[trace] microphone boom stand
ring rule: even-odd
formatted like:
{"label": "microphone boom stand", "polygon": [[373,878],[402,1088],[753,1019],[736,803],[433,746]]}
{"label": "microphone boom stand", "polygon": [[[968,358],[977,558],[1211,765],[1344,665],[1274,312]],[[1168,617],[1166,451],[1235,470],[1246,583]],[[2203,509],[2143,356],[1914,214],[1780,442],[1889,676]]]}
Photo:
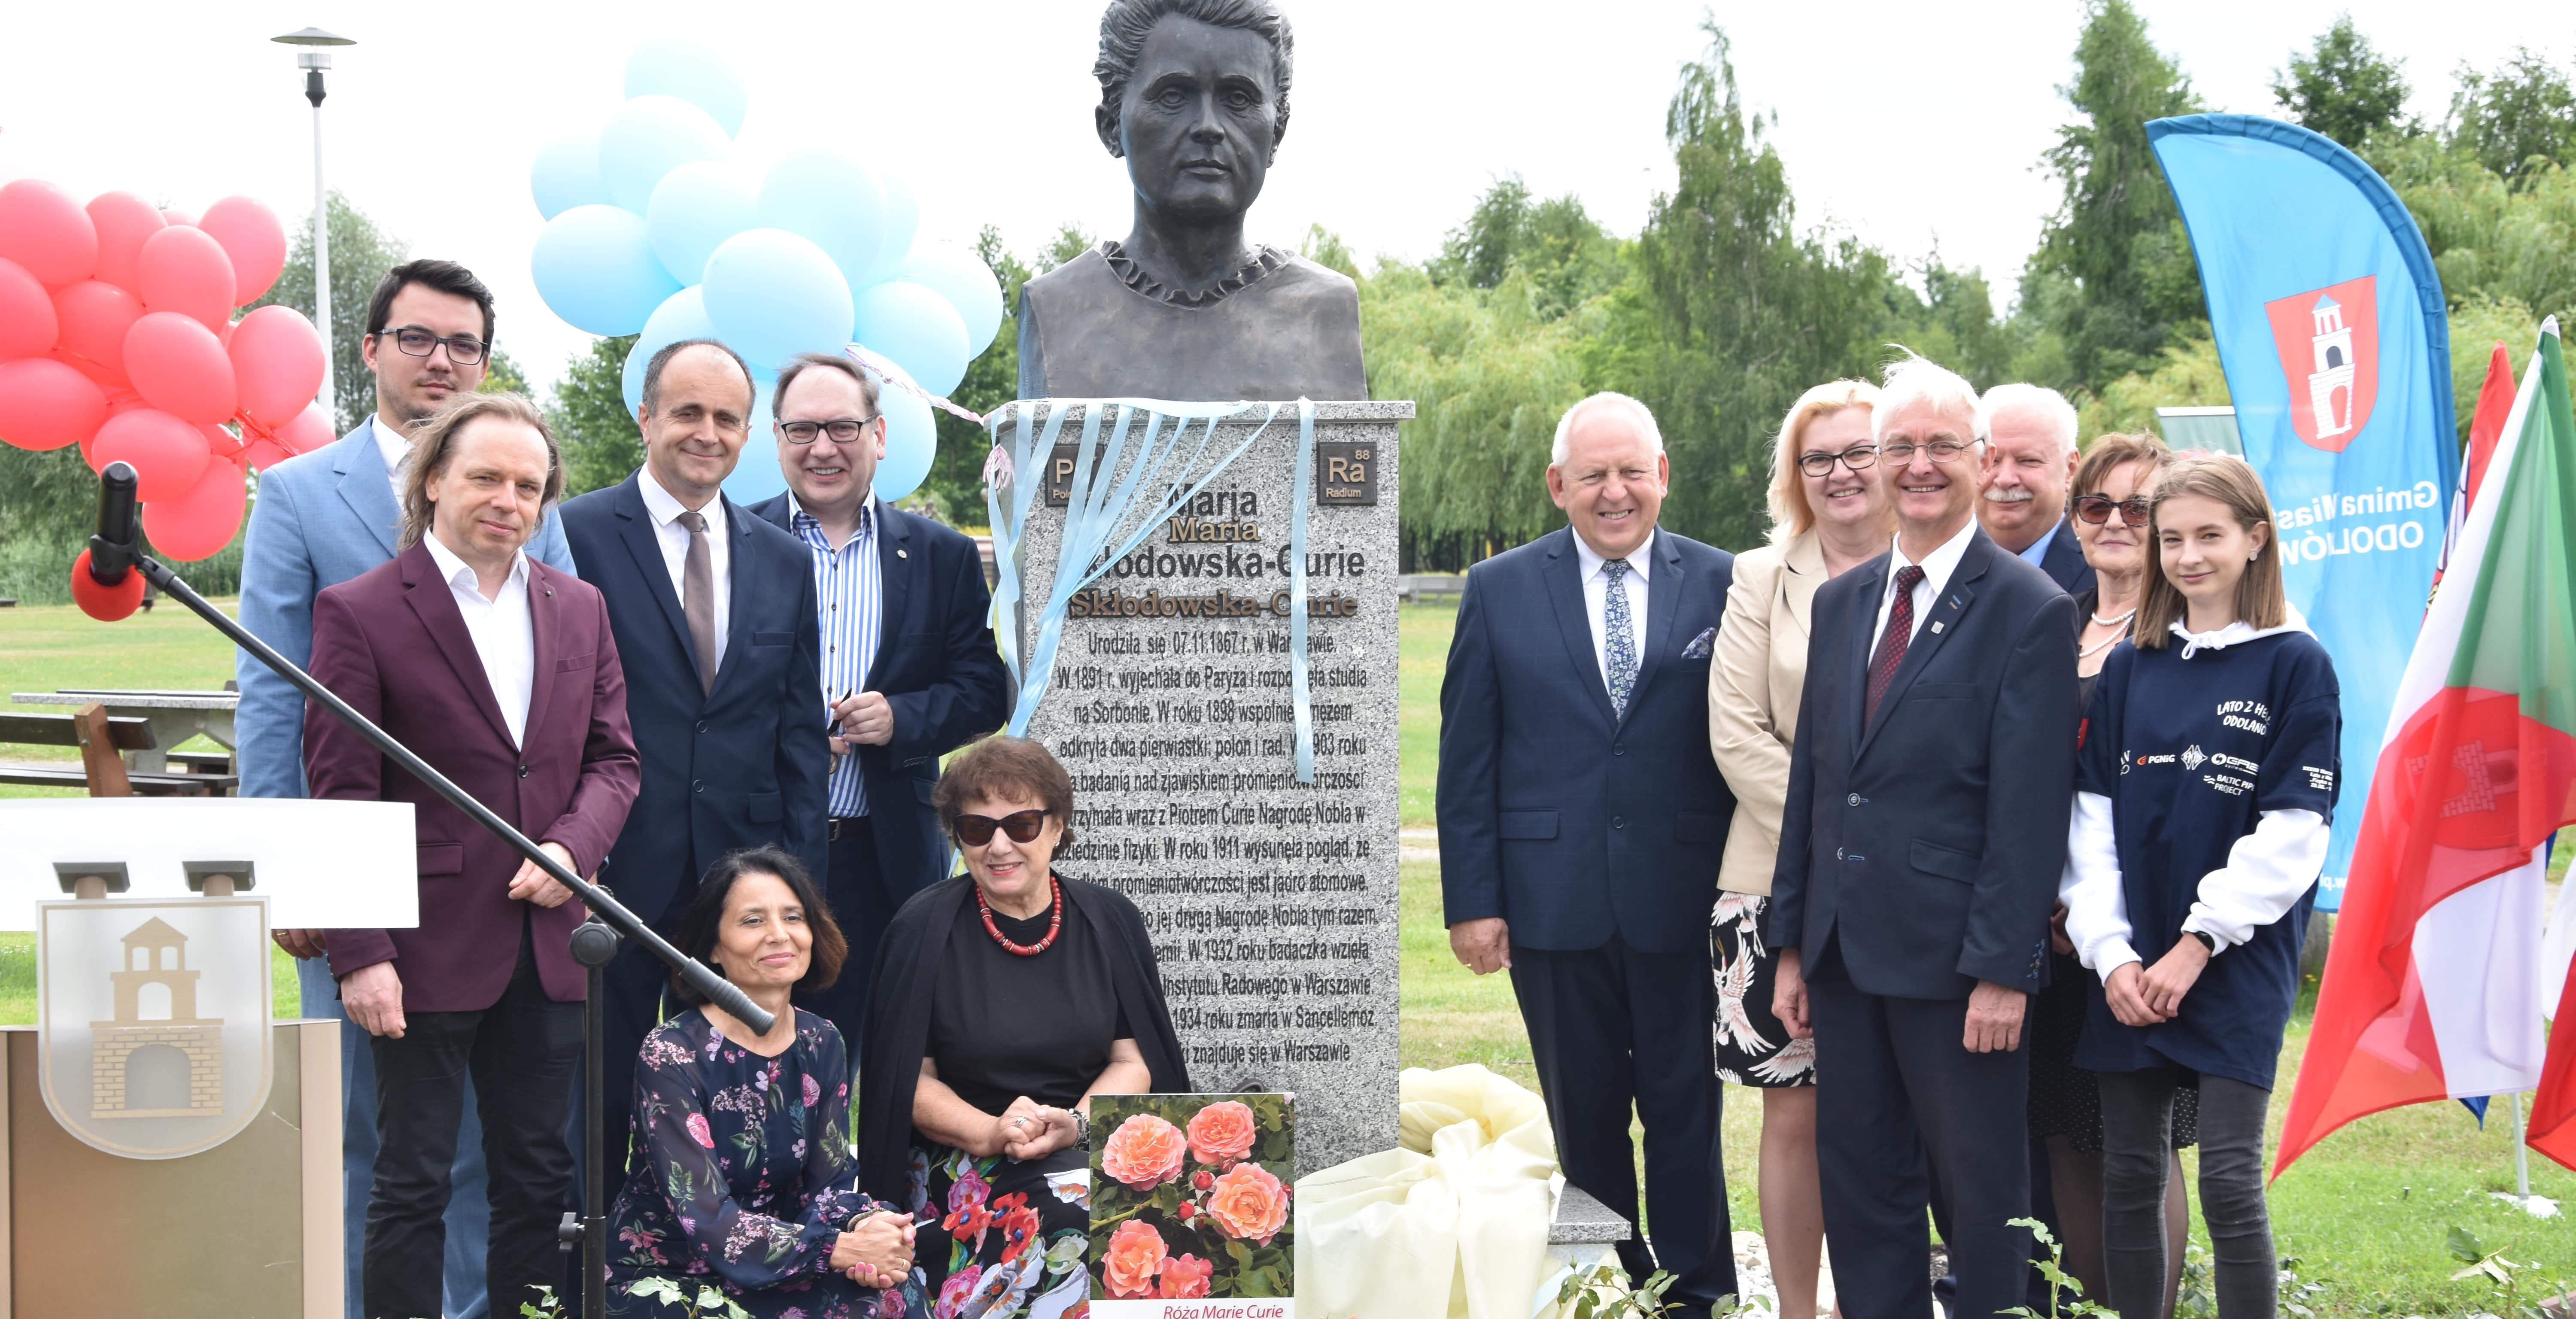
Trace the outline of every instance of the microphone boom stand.
{"label": "microphone boom stand", "polygon": [[675,971],[706,999],[763,1035],[775,1019],[707,964],[681,953],[604,890],[581,877],[318,682],[313,677],[205,599],[166,566],[138,552],[135,535],[135,472],[119,461],[102,473],[100,531],[90,540],[91,573],[104,586],[120,585],[130,567],[190,610],[375,746],[381,753],[563,885],[585,904],[591,915],[571,936],[571,953],[586,972],[583,1069],[584,1170],[578,1223],[569,1211],[558,1236],[567,1251],[577,1239],[583,1247],[582,1313],[586,1319],[606,1319],[604,1192],[604,1076],[603,969],[616,954],[619,938],[632,939]]}

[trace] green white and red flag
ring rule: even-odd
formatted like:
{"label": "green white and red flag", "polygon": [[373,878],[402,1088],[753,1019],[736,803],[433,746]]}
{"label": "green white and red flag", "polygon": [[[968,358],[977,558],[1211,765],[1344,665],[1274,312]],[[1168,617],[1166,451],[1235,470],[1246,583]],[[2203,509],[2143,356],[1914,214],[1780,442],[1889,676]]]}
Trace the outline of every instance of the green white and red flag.
{"label": "green white and red flag", "polygon": [[2285,1123],[2274,1176],[2336,1127],[2391,1106],[2536,1089],[2528,1144],[2576,1168],[2576,1027],[2544,1046],[2542,1020],[2556,1004],[2562,1021],[2576,1021],[2576,983],[2546,984],[2540,945],[2543,860],[2548,839],[2576,819],[2576,435],[2560,338],[2554,320],[2546,324],[2481,479],[2399,689],[2371,786],[2311,1034]]}

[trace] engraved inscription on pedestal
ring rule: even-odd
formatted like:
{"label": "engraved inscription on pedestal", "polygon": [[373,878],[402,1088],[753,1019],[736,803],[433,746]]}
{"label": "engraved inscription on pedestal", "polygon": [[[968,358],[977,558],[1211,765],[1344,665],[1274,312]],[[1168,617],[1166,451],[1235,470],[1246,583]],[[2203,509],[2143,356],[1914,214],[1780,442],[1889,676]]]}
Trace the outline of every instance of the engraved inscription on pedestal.
{"label": "engraved inscription on pedestal", "polygon": [[[1397,423],[1413,415],[1411,402],[1317,403],[1317,474],[1303,493],[1296,482],[1297,408],[1285,403],[1260,440],[1070,602],[1048,689],[1028,730],[1062,758],[1076,783],[1078,845],[1058,855],[1063,873],[1117,887],[1143,909],[1193,1079],[1199,1091],[1294,1091],[1299,1097],[1299,1172],[1394,1147],[1397,1137],[1398,796]],[[1290,627],[1293,495],[1338,494],[1309,503],[1306,547],[1308,664],[1316,781],[1295,779]],[[1021,656],[1030,655],[1040,608],[1054,583],[1065,508],[1037,499],[1022,544]],[[1261,423],[1261,408],[1223,423],[1193,470],[1165,474],[1184,491]],[[1340,464],[1328,479],[1319,458],[1330,452]],[[1038,422],[1050,404],[1021,402]]]}

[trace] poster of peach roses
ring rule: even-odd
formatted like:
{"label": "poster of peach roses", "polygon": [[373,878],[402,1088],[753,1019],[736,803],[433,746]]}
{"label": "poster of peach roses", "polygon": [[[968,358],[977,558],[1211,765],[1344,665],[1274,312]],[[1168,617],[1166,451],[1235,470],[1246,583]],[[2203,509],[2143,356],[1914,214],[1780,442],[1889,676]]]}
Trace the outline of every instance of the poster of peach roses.
{"label": "poster of peach roses", "polygon": [[[1277,1315],[1287,1315],[1294,1274],[1290,1226],[1294,1136],[1293,1097],[1282,1094],[1093,1096],[1092,1314],[1101,1319],[1151,1315],[1159,1319],[1188,1319],[1198,1307],[1174,1306],[1175,1301],[1278,1298]],[[1274,1307],[1226,1305],[1224,1314],[1271,1312]]]}

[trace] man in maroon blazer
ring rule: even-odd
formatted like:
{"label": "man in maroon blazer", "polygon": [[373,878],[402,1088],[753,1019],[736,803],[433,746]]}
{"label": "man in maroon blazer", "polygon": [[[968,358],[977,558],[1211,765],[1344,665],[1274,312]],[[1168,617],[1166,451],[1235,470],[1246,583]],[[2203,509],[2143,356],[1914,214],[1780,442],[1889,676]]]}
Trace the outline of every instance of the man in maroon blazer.
{"label": "man in maroon blazer", "polygon": [[[445,1210],[466,1077],[478,1096],[492,1204],[487,1274],[493,1314],[513,1314],[563,1277],[554,1231],[576,1167],[564,1137],[580,1048],[584,973],[570,958],[567,938],[584,913],[564,887],[444,802],[317,706],[306,711],[306,769],[314,798],[411,802],[415,806],[420,924],[412,929],[342,929],[319,934],[349,1017],[373,1036],[379,1145],[362,1257],[364,1314],[374,1319],[440,1314]],[[316,597],[311,671],[322,683],[578,873],[594,873],[622,828],[640,785],[619,663],[600,592],[522,552],[563,487],[561,457],[536,408],[515,395],[466,395],[415,434],[398,557]]]}

